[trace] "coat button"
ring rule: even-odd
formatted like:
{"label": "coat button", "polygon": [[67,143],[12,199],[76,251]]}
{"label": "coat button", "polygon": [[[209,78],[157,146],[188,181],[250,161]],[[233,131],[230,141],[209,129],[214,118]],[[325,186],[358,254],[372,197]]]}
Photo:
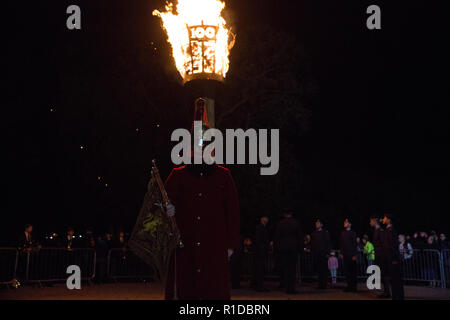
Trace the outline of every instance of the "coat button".
{"label": "coat button", "polygon": [[200,242],[196,242],[198,243],[195,245],[200,246]]}
{"label": "coat button", "polygon": [[198,196],[201,197],[202,195],[202,193],[199,193]]}
{"label": "coat button", "polygon": [[197,220],[200,220],[201,219],[200,216],[197,216]]}
{"label": "coat button", "polygon": [[199,269],[197,269],[197,272],[200,273],[202,271]]}
{"label": "coat button", "polygon": [[201,171],[200,176],[203,176],[203,173]]}

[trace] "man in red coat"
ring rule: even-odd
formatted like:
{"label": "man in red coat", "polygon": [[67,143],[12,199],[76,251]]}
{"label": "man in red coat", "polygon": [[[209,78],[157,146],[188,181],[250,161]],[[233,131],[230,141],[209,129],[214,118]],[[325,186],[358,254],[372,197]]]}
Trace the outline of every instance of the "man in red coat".
{"label": "man in red coat", "polygon": [[[238,247],[240,218],[238,196],[234,182],[229,169],[216,165],[188,165],[173,169],[166,182],[166,190],[175,208],[169,208],[172,214],[176,211],[175,218],[185,247],[177,248],[172,261],[166,288],[166,299],[178,298],[183,300],[196,299],[230,300],[229,257],[234,249]],[[174,286],[176,280],[176,297],[174,297]]]}

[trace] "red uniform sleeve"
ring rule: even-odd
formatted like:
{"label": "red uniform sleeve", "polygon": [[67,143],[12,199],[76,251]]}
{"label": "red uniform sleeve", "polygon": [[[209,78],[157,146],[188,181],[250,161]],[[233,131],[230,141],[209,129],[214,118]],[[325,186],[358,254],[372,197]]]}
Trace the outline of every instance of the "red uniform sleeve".
{"label": "red uniform sleeve", "polygon": [[226,218],[227,224],[228,244],[228,248],[234,249],[238,248],[239,244],[240,224],[240,220],[239,199],[236,187],[233,179],[230,172],[227,172],[228,180],[226,194]]}

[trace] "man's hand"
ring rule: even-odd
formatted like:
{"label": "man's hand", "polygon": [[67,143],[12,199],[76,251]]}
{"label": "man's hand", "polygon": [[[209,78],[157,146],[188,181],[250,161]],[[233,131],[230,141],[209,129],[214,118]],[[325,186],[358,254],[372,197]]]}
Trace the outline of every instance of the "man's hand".
{"label": "man's hand", "polygon": [[176,209],[175,211],[175,206],[171,204],[167,204],[169,205],[166,205],[166,210],[167,214],[169,217],[173,217],[175,215]]}
{"label": "man's hand", "polygon": [[228,249],[228,258],[229,260],[234,251],[233,249]]}

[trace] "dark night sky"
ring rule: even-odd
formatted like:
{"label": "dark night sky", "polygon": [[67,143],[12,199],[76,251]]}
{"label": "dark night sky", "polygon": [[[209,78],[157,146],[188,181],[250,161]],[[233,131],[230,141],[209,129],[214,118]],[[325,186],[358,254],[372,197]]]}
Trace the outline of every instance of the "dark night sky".
{"label": "dark night sky", "polygon": [[[444,20],[438,16],[444,11],[437,2],[417,1],[346,1],[302,0],[284,2],[272,0],[226,0],[227,6],[231,9],[233,29],[238,33],[247,24],[266,25],[293,35],[304,47],[312,62],[312,69],[318,81],[320,94],[313,111],[312,128],[298,144],[297,155],[305,173],[303,194],[310,211],[328,209],[331,224],[343,213],[351,213],[365,229],[368,215],[387,211],[394,212],[399,218],[400,229],[407,231],[431,228],[448,232],[450,224],[448,151],[449,143],[448,79],[444,75]],[[158,21],[150,12],[162,3],[154,0],[112,1],[47,1],[32,4],[18,1],[8,12],[8,41],[4,43],[7,56],[4,76],[6,101],[3,105],[4,169],[5,198],[2,205],[1,241],[8,239],[27,222],[35,223],[40,231],[61,228],[70,224],[80,227],[91,225],[106,227],[105,220],[128,227],[133,225],[144,194],[152,158],[169,159],[169,155],[160,155],[154,137],[166,132],[154,126],[161,118],[133,100],[124,105],[110,97],[101,102],[93,91],[120,95],[121,81],[132,81],[133,76],[123,70],[140,58],[140,48],[163,41],[163,35]],[[78,4],[82,10],[82,31],[67,31],[65,8],[71,4]],[[370,31],[365,27],[366,9],[369,4],[379,4],[382,11],[382,30]],[[175,83],[164,75],[158,83],[169,94]],[[163,174],[168,175],[170,164],[161,164]],[[140,135],[135,132],[137,127],[144,129]],[[168,108],[161,107],[161,112],[171,112]],[[160,124],[175,128],[177,124]],[[308,217],[302,222],[312,224]],[[106,181],[97,181],[97,175]]]}

